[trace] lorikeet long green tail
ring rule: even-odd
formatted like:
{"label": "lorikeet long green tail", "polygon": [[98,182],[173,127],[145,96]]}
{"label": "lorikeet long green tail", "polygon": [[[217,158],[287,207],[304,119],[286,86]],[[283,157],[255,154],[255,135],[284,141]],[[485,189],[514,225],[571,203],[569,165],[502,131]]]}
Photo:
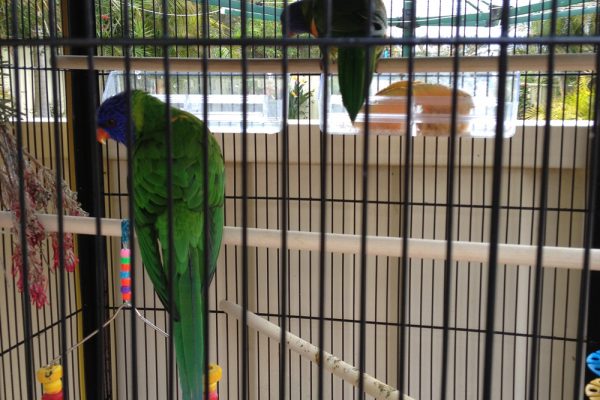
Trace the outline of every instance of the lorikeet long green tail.
{"label": "lorikeet long green tail", "polygon": [[[209,285],[215,270],[221,243],[224,221],[224,165],[221,150],[215,138],[209,133],[208,140],[208,182],[204,183],[203,162],[204,131],[203,122],[190,114],[176,109],[171,109],[172,139],[172,176],[174,255],[173,260],[175,269],[173,286],[174,312],[174,326],[173,337],[180,380],[184,400],[199,400],[203,398],[204,346],[204,327],[207,319],[204,313],[204,290]],[[167,159],[165,134],[167,127],[165,103],[141,91],[131,91],[131,112],[134,128],[132,157],[135,226],[143,263],[158,296],[168,310],[168,270],[167,169]],[[126,135],[128,123],[126,115],[127,96],[123,92],[105,101],[98,111],[97,139],[102,142],[109,137],[127,145]],[[204,190],[207,190],[208,215],[204,215]],[[208,238],[204,237],[204,220],[208,222]],[[208,265],[205,265],[205,255],[208,251]],[[162,252],[162,259],[159,250],[160,244]]]}
{"label": "lorikeet long green tail", "polygon": [[[367,45],[352,47],[341,47],[337,49],[338,73],[338,80],[342,97],[343,103],[352,121],[354,121],[366,98],[367,93],[366,88],[370,85],[377,61],[381,55],[383,49],[370,47],[369,61],[367,66]],[[371,1],[367,0],[332,0],[332,9],[330,33],[332,37],[385,37],[387,28],[387,12],[382,0],[375,0],[370,11]],[[327,30],[324,5],[326,0],[301,0],[288,5],[280,17],[282,25],[286,23],[289,15],[288,34],[309,33],[317,37],[324,35]],[[369,11],[372,19],[369,20]]]}

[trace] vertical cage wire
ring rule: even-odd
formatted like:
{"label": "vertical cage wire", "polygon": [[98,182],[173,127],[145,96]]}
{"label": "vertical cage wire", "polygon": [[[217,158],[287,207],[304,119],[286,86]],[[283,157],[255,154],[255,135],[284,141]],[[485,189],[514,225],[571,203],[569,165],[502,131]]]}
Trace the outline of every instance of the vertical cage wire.
{"label": "vertical cage wire", "polygon": [[[278,208],[281,203],[281,249],[279,253],[281,277],[279,282],[281,295],[279,301],[283,316],[279,318],[279,324],[281,328],[279,351],[278,376],[279,400],[284,400],[286,397],[287,348],[286,347],[286,335],[288,323],[287,312],[288,314],[288,288],[287,284],[288,278],[288,238],[287,234],[288,226],[288,209],[289,205],[288,201],[289,193],[288,183],[289,167],[289,130],[287,118],[288,114],[288,105],[287,96],[285,96],[282,103],[282,114],[284,117],[282,130],[281,153],[281,202],[278,202]],[[288,47],[284,44],[282,47],[282,73],[284,77],[288,75]],[[286,19],[282,25],[282,34],[285,38],[288,34],[288,28],[290,24],[289,15],[287,15]],[[288,93],[288,84],[287,79],[285,79],[282,87],[283,93]],[[284,0],[283,3],[284,8],[288,6],[288,1]],[[269,381],[269,393],[271,389],[270,379]]]}
{"label": "vertical cage wire", "polygon": [[[287,230],[310,230],[321,234],[323,250],[328,232],[445,239],[451,255],[455,240],[488,241],[490,232],[497,230],[491,244],[515,243],[536,245],[541,258],[541,245],[593,247],[594,165],[592,134],[597,127],[597,105],[590,102],[598,81],[595,71],[553,72],[521,71],[519,117],[528,119],[511,139],[485,139],[364,136],[334,136],[299,118],[290,119],[280,135],[250,134],[248,128],[254,105],[249,98],[267,86],[266,77],[242,72],[243,134],[216,133],[227,163],[226,225],[281,229],[283,247],[277,251],[241,246],[223,246],[218,273],[210,290],[207,356],[225,366],[220,392],[224,398],[323,397],[357,398],[358,392],[321,370],[220,312],[217,303],[225,297],[267,318],[417,398],[478,398],[485,389],[498,398],[569,396],[581,392],[583,349],[592,350],[597,343],[592,335],[585,339],[586,293],[596,273],[529,266],[435,261],[409,258],[406,240],[402,259],[286,250]],[[268,8],[253,2],[241,2],[239,16],[227,11],[233,2],[173,3],[134,0],[121,4],[98,0],[85,18],[96,36],[115,40],[98,46],[88,41],[80,54],[124,56],[126,91],[143,82],[138,71],[131,71],[130,57],[160,56],[167,73],[161,73],[167,100],[197,90],[208,106],[210,95],[235,87],[235,74],[206,75],[210,58],[239,57],[245,70],[256,57],[276,57],[282,61],[285,76],[288,57],[319,57],[319,38],[307,45],[284,41],[280,49],[261,38],[282,36],[278,19],[270,26]],[[385,42],[390,53],[409,57],[409,74],[379,78],[379,90],[394,80],[414,77],[413,58],[424,56],[452,56],[455,63],[449,82],[430,72],[424,76],[459,88],[465,82],[455,66],[468,55],[499,55],[498,82],[509,79],[506,60],[515,54],[546,54],[551,67],[555,54],[593,51],[596,44],[585,30],[591,2],[505,2],[498,25],[485,22],[487,4],[458,2],[450,14],[459,24],[449,28],[432,1],[409,7],[409,2],[391,2],[387,10],[393,21],[401,10],[407,41]],[[63,280],[57,273],[49,287],[50,312],[31,311],[31,317],[23,318],[28,308],[8,278],[4,286],[7,316],[0,319],[4,383],[7,365],[33,363],[33,369],[77,340],[78,323],[88,310],[76,306],[76,280],[67,274],[64,289],[58,288]],[[11,44],[10,85],[21,110],[44,110],[53,121],[20,122],[24,147],[56,167],[57,176],[72,175],[70,145],[51,148],[43,138],[51,124],[55,144],[67,134],[57,116],[73,93],[63,93],[66,80],[52,60],[54,50],[60,55],[63,48],[50,42],[50,57],[31,64],[45,45]],[[166,389],[160,386],[161,362],[168,358],[168,342],[129,320],[106,329],[106,340],[99,340],[97,359],[107,366],[96,373],[101,389],[124,398],[144,397],[149,386],[159,399]],[[102,150],[102,181],[97,181],[96,215],[120,218],[133,218],[127,177],[129,152],[117,146]],[[94,241],[100,266],[106,257],[108,282],[98,281],[97,292],[109,294],[106,304],[98,303],[96,327],[119,306],[113,279],[118,240]],[[135,269],[136,304],[150,318],[167,327],[168,317],[157,302],[143,269]],[[6,5],[9,26],[37,25],[53,18],[45,8],[39,14],[26,11],[21,0]],[[4,398],[18,398],[29,390],[41,392],[26,372],[4,387]],[[307,79],[309,118],[332,112],[316,100],[316,77],[295,74],[297,81]],[[170,58],[199,57],[204,73],[169,74]],[[81,362],[72,354],[67,366],[70,397],[79,397]],[[462,45],[457,38],[469,36],[471,16],[486,28],[477,28],[477,35],[490,41]],[[4,236],[5,275],[10,278],[10,234]],[[277,86],[286,95],[293,89],[293,79]],[[101,71],[98,82],[102,93],[109,76]],[[293,104],[286,96],[281,106],[284,116]],[[499,31],[515,43],[494,41]],[[578,39],[567,44],[557,41],[564,34]],[[121,375],[115,368],[120,365],[137,372]],[[209,120],[214,111],[206,105],[202,119]],[[170,375],[172,397],[178,381],[174,373]],[[88,77],[94,76],[94,64],[88,56]],[[93,93],[97,83],[90,78],[85,85]],[[29,320],[31,336],[21,332]],[[496,119],[506,111],[501,100]],[[480,304],[486,297],[494,312]],[[150,80],[143,80],[146,90],[152,90]],[[412,27],[419,43],[410,40]],[[536,40],[521,43],[522,35]],[[456,136],[454,120],[449,137]],[[426,17],[436,22],[423,25]]]}
{"label": "vertical cage wire", "polygon": [[[326,230],[327,208],[326,204],[327,182],[327,154],[328,136],[327,124],[326,122],[321,130],[319,151],[320,157],[320,187],[319,194],[320,198],[319,203],[319,224],[320,234],[318,268],[319,299],[323,300],[325,296],[326,285],[325,280],[326,257],[325,253],[326,241]],[[319,350],[318,359],[323,360],[325,340],[324,328],[325,320],[325,301],[319,301],[318,306],[318,316],[319,320],[317,341]],[[324,17],[326,28],[323,37],[328,39],[332,34],[331,25],[333,9],[332,1],[326,1],[321,3],[322,11],[320,11]],[[323,398],[324,394],[324,379],[322,363],[319,363],[317,374],[317,398]],[[330,47],[326,45],[321,48],[323,55],[323,75],[328,78],[330,65]],[[323,120],[327,122],[328,114],[327,104],[328,98],[328,79],[324,79],[324,94],[322,108]]]}
{"label": "vertical cage wire", "polygon": [[[16,121],[17,170],[19,189],[19,213],[21,216],[19,236],[20,236],[22,264],[22,272],[25,277],[29,277],[29,263],[27,237],[27,213],[32,211],[27,209],[25,193],[24,166],[23,143],[23,130],[21,121]],[[30,306],[29,279],[23,279],[23,295],[21,299],[21,305],[23,312],[24,343],[25,357],[24,364],[26,372],[26,392],[28,397],[32,398],[34,393],[33,380],[33,364],[32,343],[28,339],[32,334],[32,318]],[[17,1],[13,0],[11,6],[12,37],[16,39],[20,36],[18,30]],[[19,59],[19,48],[15,46],[13,49],[13,63],[18,70],[20,64]],[[17,97],[16,102],[16,109],[19,110],[21,105],[21,100]],[[19,82],[15,82],[15,89],[18,93],[20,88]]]}
{"label": "vertical cage wire", "polygon": [[[61,323],[60,328],[60,345],[61,359],[68,360],[66,349],[68,348],[67,341],[67,327],[66,322],[67,318],[66,307],[65,262],[64,239],[63,198],[62,181],[63,177],[61,133],[60,127],[57,115],[55,115],[53,127],[54,131],[55,155],[56,184],[55,188],[57,201],[58,225],[58,249],[59,285],[60,319]],[[59,104],[58,95],[58,80],[56,68],[56,60],[57,52],[55,46],[50,46],[52,90],[52,102],[56,108]],[[58,21],[56,17],[56,5],[54,1],[50,1],[49,11],[50,38],[56,38]],[[69,379],[70,375],[69,371],[69,363],[65,362],[63,369],[64,376],[63,381],[65,387],[69,388]],[[64,392],[64,400],[69,400],[69,389]]]}
{"label": "vertical cage wire", "polygon": [[[23,140],[23,149],[36,156],[43,154],[51,154],[53,144],[58,143],[55,136],[46,141],[37,141],[37,137],[44,134],[53,135],[62,130],[62,126],[57,123],[61,112],[51,108],[57,104],[56,95],[49,94],[58,87],[56,76],[50,77],[50,58],[46,48],[35,46],[27,49],[3,47],[1,58],[2,95],[3,107],[11,103],[11,89],[18,87],[38,94],[37,101],[27,97],[19,98],[20,108],[36,107],[38,115],[54,119],[54,129],[45,129],[45,124],[40,121],[33,121],[14,123],[20,127],[20,135]],[[21,296],[17,296],[8,280],[4,284],[3,296],[5,305],[4,314],[8,317],[3,321],[2,338],[2,351],[3,369],[8,375],[12,369],[25,370],[25,364],[29,364],[29,360],[36,364],[48,359],[58,349],[60,334],[66,331],[64,323],[70,324],[77,311],[72,305],[73,298],[69,295],[68,304],[65,300],[59,304],[68,306],[68,314],[62,313],[62,319],[58,320],[61,314],[58,303],[43,310],[32,310],[17,306]],[[46,30],[24,30],[17,27],[27,25],[35,26],[36,23],[48,23],[48,10],[39,14],[25,13],[18,3],[4,2],[2,9],[3,13],[2,26],[4,35],[13,34],[25,39],[43,39],[52,34]],[[12,396],[21,397],[30,390],[26,388],[27,376],[18,374],[12,379],[8,378],[11,385],[3,385],[3,394],[8,397]],[[49,298],[57,297],[61,291],[61,283],[55,274],[46,281]],[[12,256],[10,235],[3,235],[3,260],[10,260]],[[13,82],[9,79],[12,75],[10,59],[17,59],[19,63],[15,71],[19,71],[25,82]],[[30,335],[24,334],[22,327],[25,319],[28,323]],[[52,167],[54,161],[52,156],[43,163]],[[50,257],[50,252],[43,249],[40,255]],[[13,14],[17,14],[17,25],[13,25]],[[30,352],[24,352],[25,347],[29,348]],[[10,264],[7,273],[10,277]],[[61,148],[55,145],[54,149]],[[61,164],[62,160],[55,163]]]}
{"label": "vertical cage wire", "polygon": [[[540,315],[541,289],[543,277],[543,272],[541,267],[542,259],[542,247],[545,243],[547,214],[547,203],[549,155],[550,115],[547,113],[543,139],[542,168],[540,206],[540,215],[538,223],[538,239],[536,259],[533,316],[533,331],[532,333],[534,338],[531,349],[531,361],[529,387],[529,396],[531,399],[536,391],[538,353],[539,339],[537,338],[539,326]],[[552,43],[549,45],[548,68],[548,80],[553,81],[555,47]],[[552,10],[550,36],[552,37],[556,35],[556,2],[552,2]],[[546,99],[546,109],[549,110],[552,106],[552,87],[550,87]]]}

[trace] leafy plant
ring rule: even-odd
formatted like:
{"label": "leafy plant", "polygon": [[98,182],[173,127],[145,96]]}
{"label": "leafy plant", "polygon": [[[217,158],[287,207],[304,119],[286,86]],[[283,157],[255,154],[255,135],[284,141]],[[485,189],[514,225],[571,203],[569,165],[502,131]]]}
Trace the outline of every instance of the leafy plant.
{"label": "leafy plant", "polygon": [[[163,36],[163,14],[162,3],[154,0],[135,0],[124,3],[118,0],[100,0],[96,6],[97,22],[97,36],[103,38],[124,37],[123,8],[125,3],[128,7],[127,12],[129,18],[129,36],[135,38],[157,38]],[[202,38],[204,19],[202,3],[185,0],[175,0],[169,2],[166,10],[168,35],[172,37],[185,38]],[[242,36],[241,17],[222,13],[218,6],[209,6],[206,18],[208,22],[208,37],[213,38],[238,38]],[[257,18],[249,18],[246,27],[246,36],[253,38],[269,38],[282,36],[279,22]],[[280,58],[282,54],[279,46],[250,45],[245,48],[248,58]],[[242,58],[241,46],[219,46],[210,46],[208,56],[215,58]],[[171,57],[202,57],[202,46],[172,46],[169,50]],[[302,57],[319,57],[319,46],[296,46],[288,48],[289,58]],[[133,55],[140,57],[162,56],[163,49],[159,46],[136,46],[132,48]],[[101,46],[100,54],[122,55],[122,47]]]}
{"label": "leafy plant", "polygon": [[[594,117],[591,112],[594,96],[594,83],[589,75],[561,74],[556,74],[553,83],[549,82],[545,76],[534,74],[523,78],[527,83],[527,90],[521,90],[519,110],[519,118],[526,119],[544,119],[547,112],[545,108],[545,96],[542,92],[548,90],[549,85],[553,84],[553,95],[552,108],[550,112],[551,119],[568,120],[587,120]],[[597,18],[593,15],[583,15],[575,13],[569,17],[561,17],[556,20],[556,35],[582,37],[595,35],[598,29]],[[520,27],[521,31],[532,37],[548,36],[551,31],[551,22],[549,19],[544,21],[535,21]],[[555,49],[556,53],[594,53],[594,45],[588,44],[556,44]],[[519,45],[515,47],[515,54],[548,54],[548,45]]]}
{"label": "leafy plant", "polygon": [[290,91],[289,95],[288,118],[291,119],[301,119],[308,118],[309,115],[310,101],[313,95],[314,90],[307,91],[305,88],[306,83],[301,81],[300,79],[295,79],[292,89]]}
{"label": "leafy plant", "polygon": [[[16,32],[11,32],[12,26],[12,2],[8,1],[0,3],[0,38],[8,38],[11,34],[17,37],[46,37],[50,35],[49,5],[49,0],[20,0],[16,2],[17,23]],[[60,21],[60,7],[56,6],[55,12],[57,20]],[[59,21],[56,24],[57,34],[61,34],[61,25]]]}
{"label": "leafy plant", "polygon": [[[557,36],[574,36],[578,37],[595,35],[597,31],[597,25],[596,16],[592,14],[582,15],[573,10],[573,16],[557,18],[555,27]],[[551,20],[549,18],[543,21],[535,21],[530,24],[529,31],[530,36],[534,37],[547,36],[551,35]],[[559,44],[555,46],[555,51],[559,53],[588,53],[594,51],[594,44],[575,44],[569,45],[563,44]],[[547,52],[547,44],[539,47],[540,52]]]}
{"label": "leafy plant", "polygon": [[[554,85],[552,107],[550,111],[550,118],[554,120],[588,120],[593,118],[593,107],[596,95],[594,89],[595,85],[591,76],[586,75],[584,76],[568,75],[564,78],[565,82],[564,85]],[[530,86],[527,90],[521,90],[521,107],[519,117],[523,119],[545,119],[547,114],[545,106],[545,99],[536,100],[532,100],[533,91]],[[548,86],[545,80],[539,80],[540,85]]]}
{"label": "leafy plant", "polygon": [[4,61],[0,63],[0,124],[7,123],[8,121],[16,116],[16,111],[11,100],[10,87],[7,83],[10,79],[9,66],[8,62]]}

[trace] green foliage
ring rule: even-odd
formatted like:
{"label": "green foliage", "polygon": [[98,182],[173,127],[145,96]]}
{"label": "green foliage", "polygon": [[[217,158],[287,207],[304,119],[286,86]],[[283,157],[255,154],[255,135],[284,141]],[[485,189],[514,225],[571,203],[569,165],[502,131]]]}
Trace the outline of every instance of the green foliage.
{"label": "green foliage", "polygon": [[[553,85],[553,96],[552,107],[550,113],[550,118],[554,120],[589,120],[593,118],[593,109],[595,98],[595,87],[594,80],[588,75],[584,76],[570,75],[565,76],[567,77],[556,79],[565,82]],[[545,106],[545,95],[540,95],[537,91],[537,85],[527,86],[527,89],[522,88],[520,102],[519,118],[524,119],[545,119],[547,114]],[[548,87],[548,85],[546,81],[540,79],[540,86]],[[540,99],[532,100],[532,96],[541,97]]]}
{"label": "green foliage", "polygon": [[0,124],[7,122],[10,118],[11,116],[15,114],[15,111],[12,105],[10,98],[0,98]]}
{"label": "green foliage", "polygon": [[588,120],[594,117],[592,113],[595,95],[592,85],[592,79],[588,76],[580,78],[574,88],[566,93],[564,95],[562,104],[558,102],[555,102],[552,107],[551,116],[552,119],[558,119],[571,120],[575,119],[582,120]]}
{"label": "green foliage", "polygon": [[[553,83],[553,89],[552,108],[550,112],[551,119],[566,120],[588,120],[593,118],[594,80],[588,75],[581,76],[574,74],[557,74]],[[545,119],[547,111],[545,107],[547,90],[550,83],[544,75],[533,74],[522,79],[519,109],[519,118],[526,119]],[[578,14],[574,11],[572,16],[559,18],[556,22],[556,36],[592,36],[596,34],[598,28],[596,15],[586,15]],[[551,20],[535,21],[525,28],[528,36],[533,37],[549,36],[551,32]],[[555,53],[594,53],[594,46],[590,44],[559,44],[555,46]],[[549,50],[547,45],[515,46],[515,54],[548,54]]]}
{"label": "green foliage", "polygon": [[0,63],[0,124],[8,121],[16,115],[16,112],[13,105],[10,93],[10,86],[6,84],[10,79],[9,66],[8,62],[4,61]]}
{"label": "green foliage", "polygon": [[[163,36],[163,15],[162,2],[154,0],[135,0],[124,2],[117,0],[100,0],[96,8],[97,20],[97,36],[103,38],[123,37],[125,33],[123,18],[125,11],[124,7],[128,4],[129,26],[129,36],[135,38],[157,38]],[[202,3],[185,0],[169,1],[167,12],[167,33],[169,37],[188,38],[203,38],[204,20],[208,22],[207,30],[209,38],[240,38],[242,34],[241,17],[220,13],[219,7],[209,5],[207,17],[203,16]],[[274,21],[255,19],[247,19],[246,36],[253,38],[272,38],[281,36],[280,25]],[[282,53],[278,46],[253,45],[246,47],[246,56],[250,58],[282,58]],[[214,58],[242,58],[241,46],[220,46],[210,46],[208,56]],[[202,57],[202,46],[174,46],[168,50],[171,57]],[[138,57],[162,57],[163,50],[160,46],[133,46],[132,55]],[[302,57],[319,57],[319,50],[317,46],[301,46],[288,49],[289,58]],[[122,55],[122,47],[102,46],[99,54]]]}
{"label": "green foliage", "polygon": [[303,82],[299,79],[295,79],[289,94],[288,119],[303,119],[308,118],[309,114],[310,102],[315,90],[306,91],[306,82]]}
{"label": "green foliage", "polygon": [[[597,25],[596,16],[591,14],[583,15],[574,11],[572,16],[567,18],[565,17],[556,19],[556,36],[593,36],[597,31]],[[542,21],[535,21],[530,24],[529,32],[529,36],[533,37],[548,36],[551,34],[551,23],[550,18]],[[594,46],[591,44],[576,44],[568,45],[560,44],[555,46],[556,53],[589,53],[594,51]],[[533,52],[547,53],[547,46],[530,46],[530,53]]]}
{"label": "green foliage", "polygon": [[[17,25],[16,32],[13,32],[12,21],[12,2],[7,0],[0,3],[0,38],[7,38],[13,35],[22,38],[48,37],[50,35],[49,14],[49,0],[20,0],[16,1]],[[60,15],[60,8],[56,7],[55,11],[57,20],[57,33],[59,36],[61,32]]]}
{"label": "green foliage", "polygon": [[[101,0],[96,10],[97,15],[96,28],[98,37],[105,38],[123,37],[144,38],[150,39],[164,36],[164,26],[162,2],[154,0],[136,0],[125,2],[117,0]],[[168,37],[195,38],[202,37],[203,27],[203,16],[200,4],[184,0],[177,0],[169,3],[166,11],[167,17],[167,33]],[[132,55],[136,57],[150,57],[163,55],[163,47],[150,45],[137,45],[132,47]],[[201,46],[174,46],[169,49],[169,56],[196,57],[201,56]],[[100,54],[122,55],[123,48],[119,47],[101,46]],[[209,16],[208,21],[209,25],[208,30],[215,29],[215,22]],[[127,15],[129,20],[128,33],[126,31],[126,26],[123,15]],[[209,12],[214,13],[216,8],[210,7]]]}

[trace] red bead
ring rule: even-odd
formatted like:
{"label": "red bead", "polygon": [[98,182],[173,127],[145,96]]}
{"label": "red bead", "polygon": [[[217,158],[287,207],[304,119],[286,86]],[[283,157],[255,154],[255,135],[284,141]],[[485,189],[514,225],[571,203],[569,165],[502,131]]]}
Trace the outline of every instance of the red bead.
{"label": "red bead", "polygon": [[132,297],[131,294],[131,292],[127,292],[129,293],[123,293],[122,296],[123,301],[130,301]]}
{"label": "red bead", "polygon": [[42,396],[42,400],[63,400],[63,393],[62,391],[54,394],[43,394]]}
{"label": "red bead", "polygon": [[121,281],[121,286],[129,286],[127,287],[131,286],[131,278],[122,278]]}

